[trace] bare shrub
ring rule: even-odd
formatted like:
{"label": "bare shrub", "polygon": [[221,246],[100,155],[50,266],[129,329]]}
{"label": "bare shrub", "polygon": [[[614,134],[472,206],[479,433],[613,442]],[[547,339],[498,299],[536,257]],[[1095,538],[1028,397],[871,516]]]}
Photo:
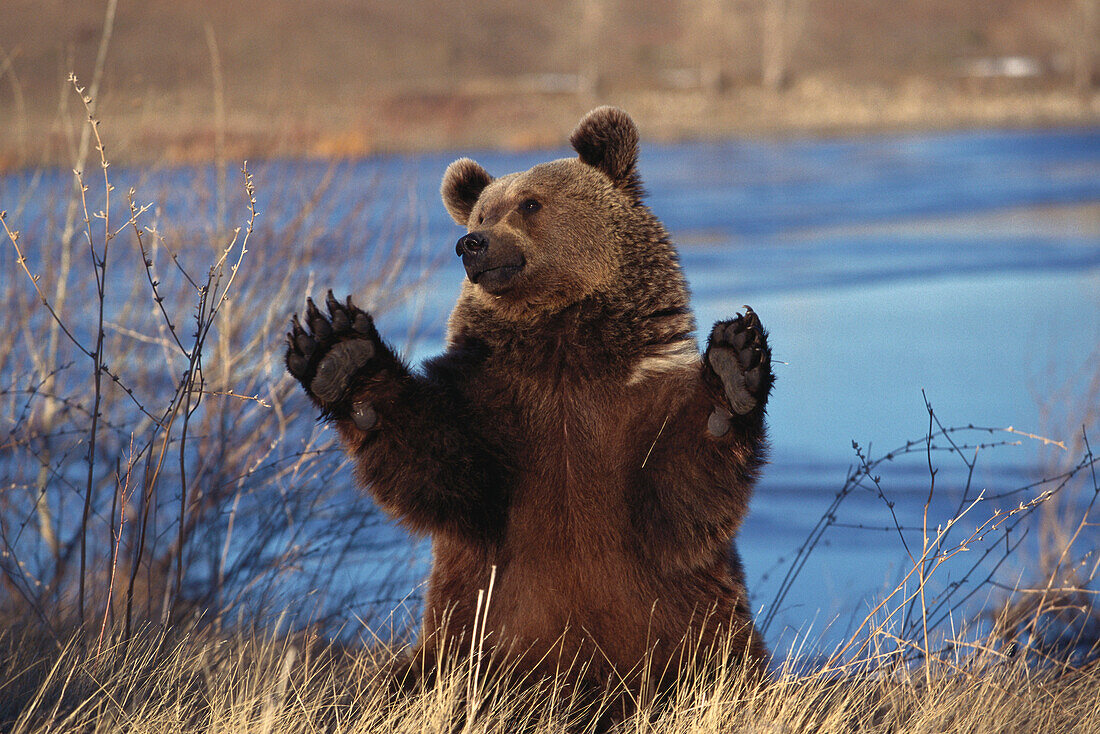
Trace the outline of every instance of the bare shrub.
{"label": "bare shrub", "polygon": [[[0,256],[4,276],[0,302],[10,316],[0,344],[0,445],[0,580],[2,613],[33,616],[60,640],[69,624],[98,631],[118,625],[128,634],[140,621],[171,625],[192,612],[220,625],[227,619],[255,620],[293,605],[305,622],[324,623],[332,613],[369,615],[369,599],[354,600],[345,568],[368,553],[373,559],[399,536],[377,530],[381,521],[365,498],[357,501],[343,468],[329,430],[308,420],[314,411],[286,377],[281,359],[287,315],[313,287],[319,270],[325,282],[345,281],[364,302],[398,303],[411,282],[403,267],[411,253],[417,223],[415,210],[375,200],[369,191],[353,201],[332,196],[344,174],[338,166],[305,171],[270,198],[272,211],[259,212],[252,174],[245,168],[236,201],[216,201],[201,172],[167,171],[167,204],[143,203],[135,185],[120,193],[113,183],[134,173],[112,173],[90,98],[72,81],[85,106],[99,171],[75,171],[76,226],[68,229],[53,214],[68,207],[61,181],[43,182],[21,213],[30,222],[22,233],[5,217],[6,248]],[[242,211],[239,226],[210,223],[214,211]],[[378,241],[363,241],[367,221],[382,231]],[[177,188],[190,177],[192,192]]]}
{"label": "bare shrub", "polygon": [[[923,670],[930,686],[935,668],[973,660],[976,650],[984,661],[1022,656],[1029,664],[1075,670],[1100,658],[1100,606],[1096,602],[1100,562],[1096,555],[1100,486],[1097,477],[1098,458],[1093,452],[1084,425],[1074,441],[1058,441],[1009,427],[944,426],[927,401],[928,433],[874,458],[853,441],[857,461],[831,503],[790,560],[778,590],[758,623],[766,634],[810,556],[831,529],[870,529],[862,519],[850,523],[840,513],[845,500],[859,492],[872,493],[886,509],[890,525],[878,530],[896,535],[907,560],[899,584],[874,603],[847,639],[829,654],[810,653],[819,671],[877,673],[899,667]],[[1026,441],[1059,450],[1063,460],[1040,467],[1034,480],[1018,486],[977,488],[974,477],[980,454]],[[899,516],[883,475],[894,461],[923,454],[928,474],[928,488],[921,518]],[[936,481],[945,459],[962,463],[954,486],[948,490]],[[1014,559],[1029,568],[1026,575],[1006,578],[1003,568]],[[1042,562],[1056,546],[1056,562]],[[952,508],[946,513],[932,510],[934,504]]]}

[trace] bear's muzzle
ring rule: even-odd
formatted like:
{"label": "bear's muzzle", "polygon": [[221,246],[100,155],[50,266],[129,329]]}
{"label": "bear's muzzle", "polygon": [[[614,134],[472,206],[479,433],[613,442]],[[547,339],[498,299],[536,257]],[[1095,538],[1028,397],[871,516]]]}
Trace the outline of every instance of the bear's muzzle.
{"label": "bear's muzzle", "polygon": [[510,287],[514,278],[527,264],[521,250],[505,239],[497,238],[491,239],[486,232],[472,232],[460,238],[456,244],[456,254],[461,256],[468,279],[488,292],[494,294],[501,294]]}

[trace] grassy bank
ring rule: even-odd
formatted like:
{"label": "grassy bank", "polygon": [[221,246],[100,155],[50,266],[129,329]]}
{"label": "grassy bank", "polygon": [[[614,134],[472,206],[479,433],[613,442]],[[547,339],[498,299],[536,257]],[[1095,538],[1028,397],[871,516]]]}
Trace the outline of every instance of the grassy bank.
{"label": "grassy bank", "polygon": [[[389,676],[391,651],[340,647],[304,636],[217,634],[208,631],[167,635],[149,632],[123,642],[67,640],[61,646],[9,631],[0,642],[0,723],[11,732],[166,732],[170,731],[297,732],[448,732],[452,731],[511,732],[526,726],[531,733],[592,730],[593,709],[572,706],[569,691],[551,684],[535,694],[529,686],[509,686],[482,679],[468,657],[426,689],[395,695]],[[1037,666],[1022,655],[1011,656],[990,640],[975,644],[968,652],[923,664],[905,664],[902,652],[885,653],[810,673],[782,670],[760,687],[747,687],[733,669],[717,669],[710,681],[687,681],[674,695],[659,702],[645,701],[619,731],[658,734],[697,732],[1000,732],[1011,731],[1100,732],[1100,670],[1095,663],[1086,667]]]}
{"label": "grassy bank", "polygon": [[[382,92],[358,105],[342,100],[269,113],[232,107],[221,119],[200,105],[166,104],[155,113],[107,107],[103,114],[118,131],[112,157],[123,163],[205,162],[222,155],[233,160],[283,157],[331,159],[390,152],[445,151],[486,148],[517,149],[564,146],[571,126],[592,107],[609,102],[628,110],[638,120],[648,140],[664,142],[748,137],[829,136],[892,132],[999,127],[1091,126],[1100,124],[1100,93],[1081,94],[1065,87],[971,87],[964,84],[916,78],[903,82],[848,82],[826,77],[805,77],[780,91],[750,85],[714,95],[695,90],[621,90],[600,95],[546,94],[510,89],[507,82],[485,82],[500,89],[485,92],[423,91]],[[16,120],[12,134],[0,140],[0,170],[40,164],[65,165],[71,158],[71,129],[80,119],[41,111]],[[44,131],[33,136],[17,134],[27,130]]]}

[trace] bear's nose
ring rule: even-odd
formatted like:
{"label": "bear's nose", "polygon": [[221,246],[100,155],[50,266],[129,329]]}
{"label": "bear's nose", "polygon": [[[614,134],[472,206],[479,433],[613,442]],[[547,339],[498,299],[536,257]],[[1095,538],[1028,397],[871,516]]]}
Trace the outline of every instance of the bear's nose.
{"label": "bear's nose", "polygon": [[487,248],[489,243],[488,237],[484,234],[480,232],[474,232],[461,237],[456,244],[456,254],[460,256],[478,254]]}

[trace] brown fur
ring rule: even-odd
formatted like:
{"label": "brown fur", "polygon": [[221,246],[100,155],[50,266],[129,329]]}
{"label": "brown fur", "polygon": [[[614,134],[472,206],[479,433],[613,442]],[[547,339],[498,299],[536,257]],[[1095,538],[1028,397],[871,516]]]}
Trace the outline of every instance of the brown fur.
{"label": "brown fur", "polygon": [[[433,662],[444,649],[468,651],[478,589],[487,589],[493,566],[497,569],[484,642],[506,660],[549,673],[575,660],[590,663],[584,676],[603,682],[614,672],[639,686],[658,684],[663,671],[683,668],[685,648],[732,634],[734,656],[745,655],[761,671],[767,654],[752,624],[742,570],[731,544],[747,509],[752,487],[764,460],[764,404],[773,379],[766,361],[757,406],[745,415],[729,409],[728,387],[697,349],[686,284],[666,231],[644,204],[636,168],[637,130],[621,110],[599,108],[582,120],[571,140],[580,157],[555,161],[495,179],[469,158],[452,163],[443,178],[442,198],[456,221],[486,238],[488,249],[477,256],[524,265],[504,282],[466,282],[450,319],[447,351],[427,363],[421,377],[384,354],[355,378],[346,404],[374,406],[378,422],[364,430],[340,406],[326,405],[358,467],[358,476],[385,509],[415,531],[432,535],[433,557],[421,641],[423,658]],[[706,428],[714,411],[729,417],[730,430],[716,438]],[[640,666],[652,654],[648,673]]]}

